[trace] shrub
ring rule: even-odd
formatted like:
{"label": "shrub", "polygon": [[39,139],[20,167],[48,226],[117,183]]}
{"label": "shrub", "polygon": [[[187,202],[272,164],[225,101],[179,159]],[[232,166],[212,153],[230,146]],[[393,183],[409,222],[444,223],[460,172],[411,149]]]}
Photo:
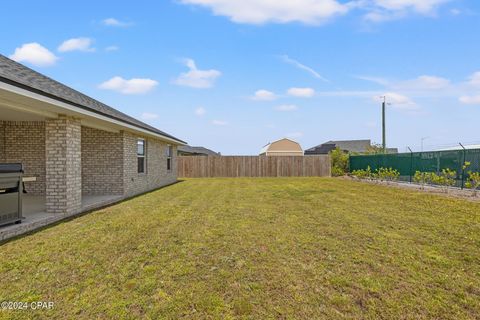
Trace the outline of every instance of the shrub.
{"label": "shrub", "polygon": [[448,193],[449,187],[454,186],[456,182],[455,177],[456,179],[456,172],[448,168],[444,169],[443,169],[441,173],[436,177],[436,184],[437,184],[443,187],[446,193]]}
{"label": "shrub", "polygon": [[331,151],[330,154],[331,159],[332,175],[335,176],[341,176],[345,175],[348,171],[349,167],[349,157],[348,153],[343,152],[341,149],[337,147],[337,148]]}
{"label": "shrub", "polygon": [[358,170],[355,170],[351,173],[352,175],[353,176],[360,179],[371,179],[372,177],[372,172],[370,166],[368,166],[366,170],[362,169]]}
{"label": "shrub", "polygon": [[456,181],[456,172],[448,168],[442,170],[440,174],[437,174],[433,172],[424,172],[416,171],[413,178],[415,183],[420,183],[423,190],[425,185],[426,184],[437,185],[443,187],[446,193],[448,193],[449,188],[455,185]]}
{"label": "shrub", "polygon": [[416,184],[417,183],[421,184],[421,189],[423,190],[425,185],[427,182],[427,174],[429,173],[424,172],[416,171],[414,175],[413,180]]}
{"label": "shrub", "polygon": [[477,197],[477,191],[480,187],[480,172],[474,172],[470,171],[468,172],[469,176],[467,181],[468,182],[464,185],[468,188],[472,189],[474,198],[476,195]]}
{"label": "shrub", "polygon": [[392,168],[380,168],[376,170],[376,177],[382,181],[386,181],[388,182],[393,181],[397,181],[400,175],[399,171]]}

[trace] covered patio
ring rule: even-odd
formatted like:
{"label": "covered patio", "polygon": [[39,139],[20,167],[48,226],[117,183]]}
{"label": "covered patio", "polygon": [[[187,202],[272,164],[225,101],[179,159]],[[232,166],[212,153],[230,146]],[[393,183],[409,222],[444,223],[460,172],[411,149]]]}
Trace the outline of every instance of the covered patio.
{"label": "covered patio", "polygon": [[0,240],[24,233],[73,215],[117,202],[123,198],[123,179],[121,163],[112,153],[122,153],[122,146],[119,131],[108,129],[102,130],[93,124],[84,124],[74,118],[54,113],[27,108],[28,100],[10,100],[5,94],[0,97],[0,163],[22,163],[24,170],[24,186],[26,193],[22,195],[23,218],[20,224],[0,225]]}
{"label": "covered patio", "polygon": [[[24,218],[20,224],[11,224],[0,226],[0,241],[22,234],[26,233],[64,219],[70,216],[67,214],[59,214],[49,213],[46,211],[45,200],[45,196],[29,196],[27,195],[23,197],[23,216]],[[102,196],[82,196],[82,212],[84,212],[110,205],[122,200],[123,196],[107,195]]]}

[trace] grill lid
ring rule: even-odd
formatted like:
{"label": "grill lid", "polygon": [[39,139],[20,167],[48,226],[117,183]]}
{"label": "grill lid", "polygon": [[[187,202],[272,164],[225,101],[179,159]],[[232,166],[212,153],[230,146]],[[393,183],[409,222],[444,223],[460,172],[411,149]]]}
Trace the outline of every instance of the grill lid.
{"label": "grill lid", "polygon": [[7,163],[1,164],[0,162],[0,173],[10,173],[23,172],[23,165],[20,163]]}

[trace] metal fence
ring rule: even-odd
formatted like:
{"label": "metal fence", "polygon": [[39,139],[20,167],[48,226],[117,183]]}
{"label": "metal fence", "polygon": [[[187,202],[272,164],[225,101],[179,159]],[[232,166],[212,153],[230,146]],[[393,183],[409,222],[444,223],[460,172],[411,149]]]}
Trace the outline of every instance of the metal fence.
{"label": "metal fence", "polygon": [[[412,182],[415,171],[426,172],[434,172],[438,174],[444,169],[450,169],[456,172],[457,186],[463,188],[468,177],[468,171],[480,172],[480,149],[468,149],[466,150],[438,151],[428,152],[419,152],[392,154],[358,155],[350,157],[350,172],[356,170],[367,169],[368,166],[374,171],[380,168],[393,168],[400,172],[400,180]],[[465,170],[462,169],[465,162],[470,162],[470,166]]]}

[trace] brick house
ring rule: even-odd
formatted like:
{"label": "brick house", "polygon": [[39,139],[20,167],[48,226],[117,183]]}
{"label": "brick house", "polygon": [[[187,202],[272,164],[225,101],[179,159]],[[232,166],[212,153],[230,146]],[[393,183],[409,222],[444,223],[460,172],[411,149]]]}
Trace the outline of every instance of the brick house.
{"label": "brick house", "polygon": [[0,162],[19,162],[24,165],[27,195],[25,199],[25,211],[30,214],[32,210],[40,211],[45,215],[72,215],[113,200],[123,199],[173,183],[177,180],[176,159],[177,147],[186,143],[183,141],[133,118],[7,58],[0,54]]}

